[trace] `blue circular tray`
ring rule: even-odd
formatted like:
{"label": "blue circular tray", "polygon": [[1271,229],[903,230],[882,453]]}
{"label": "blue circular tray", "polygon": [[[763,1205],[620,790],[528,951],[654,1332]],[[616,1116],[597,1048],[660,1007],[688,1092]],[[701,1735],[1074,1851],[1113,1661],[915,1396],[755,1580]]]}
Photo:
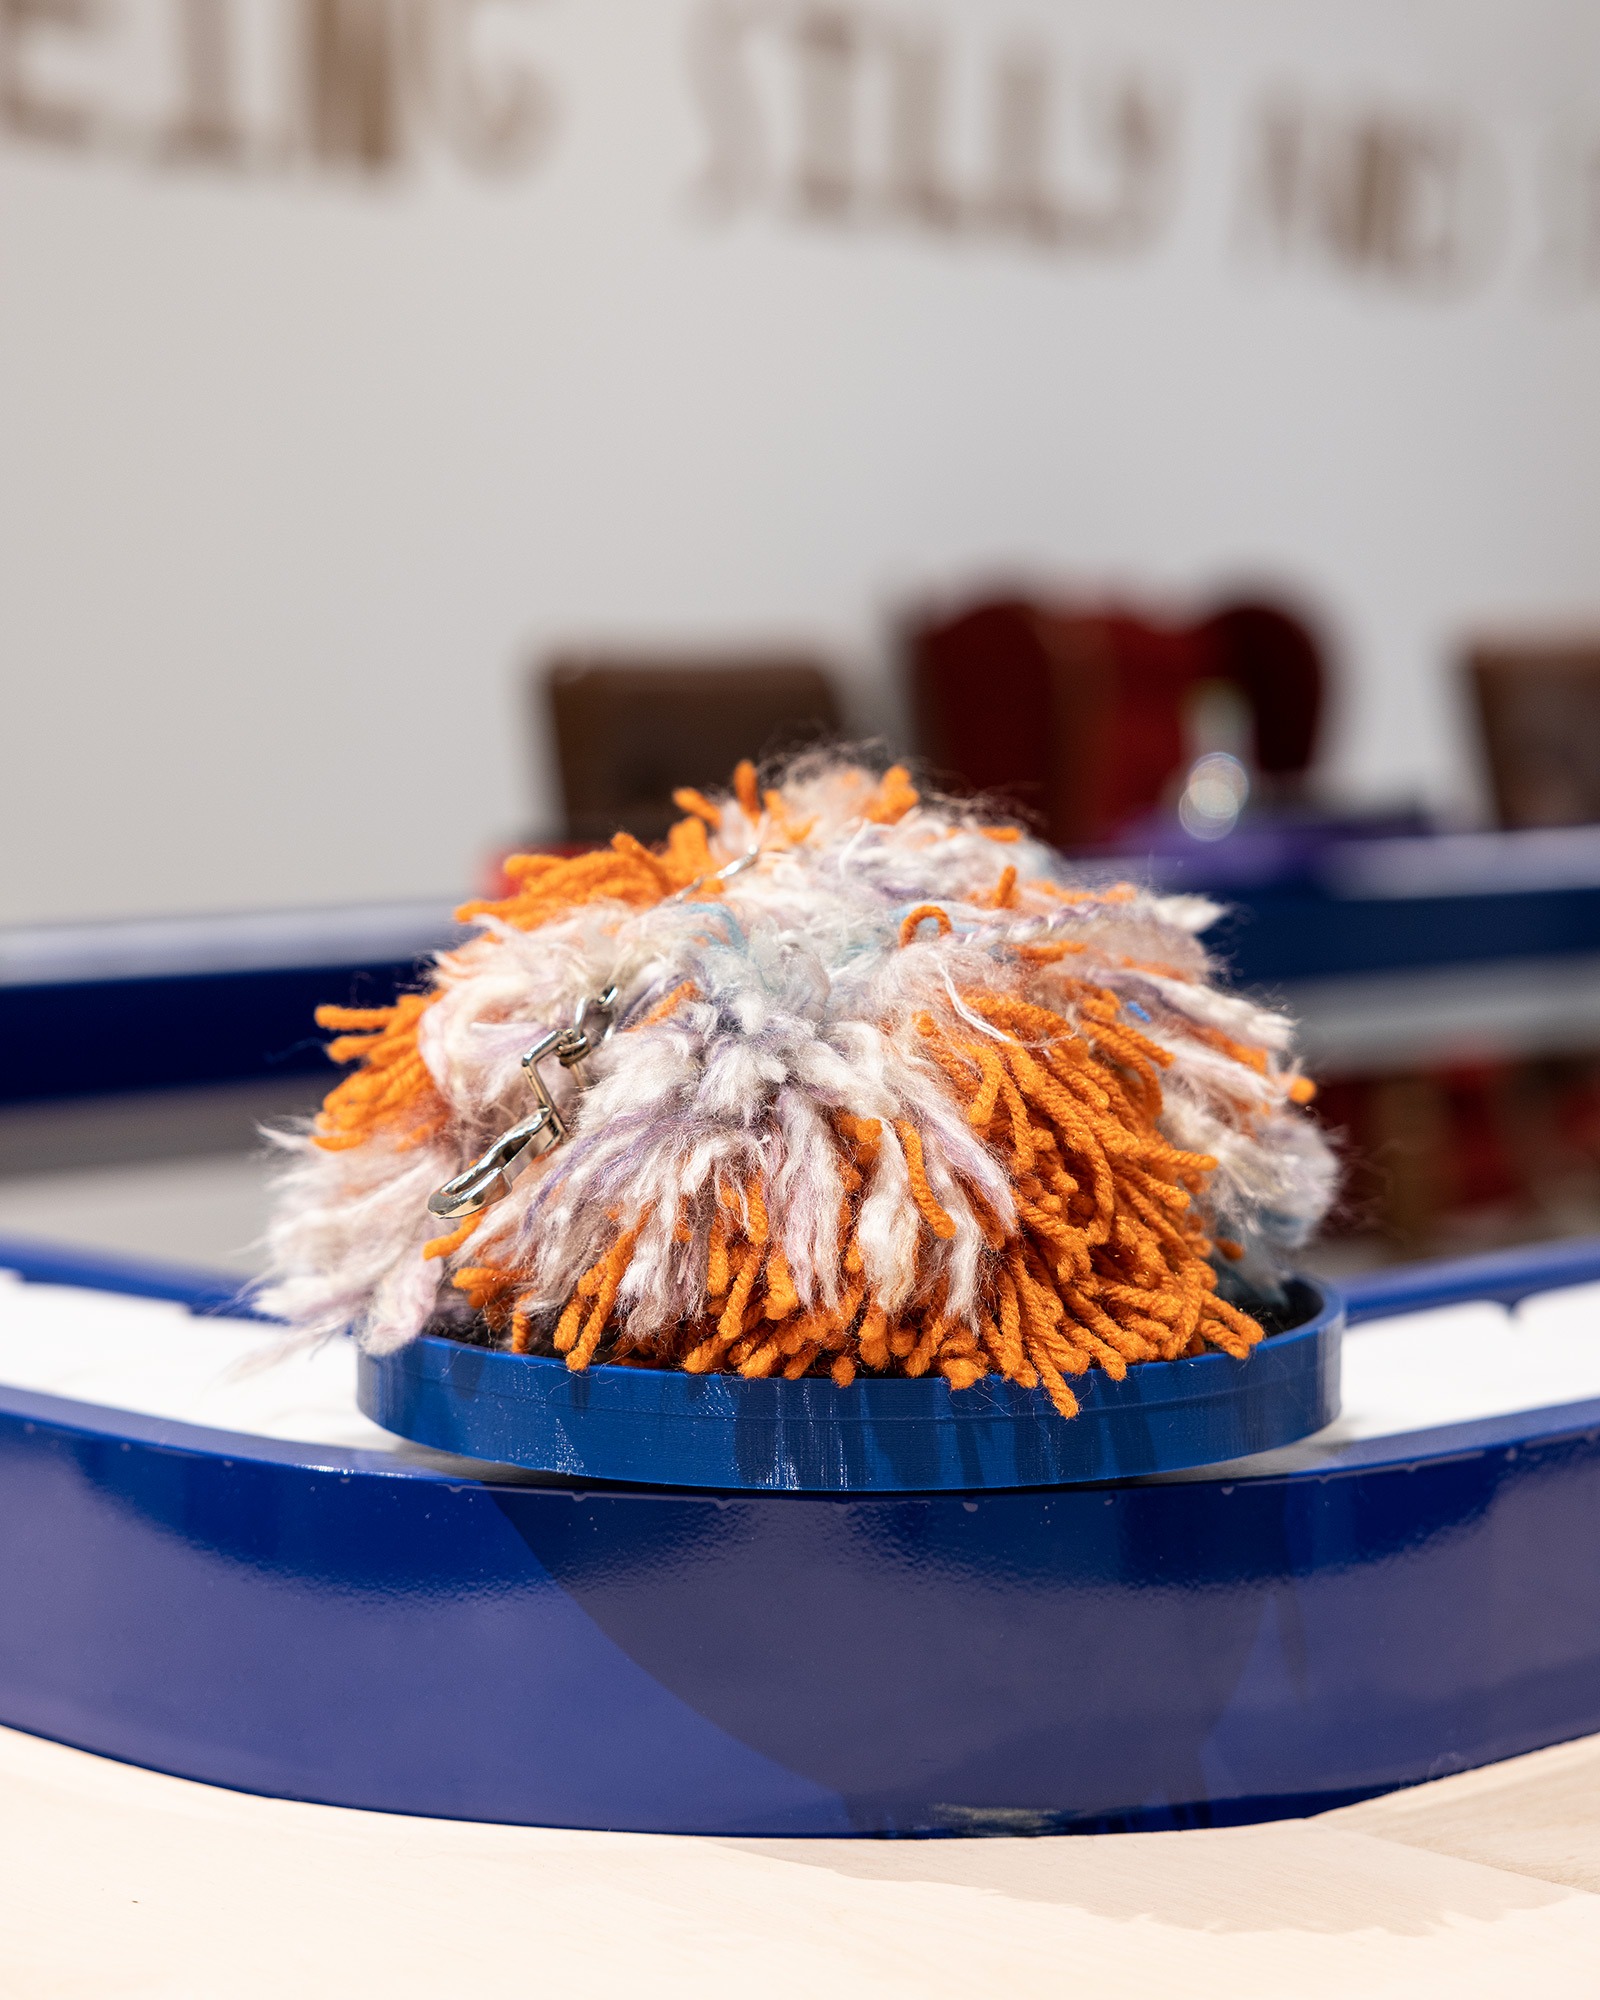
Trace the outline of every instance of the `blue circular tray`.
{"label": "blue circular tray", "polygon": [[1044,1393],[994,1379],[954,1392],[943,1378],[859,1380],[843,1390],[827,1379],[791,1381],[607,1366],[573,1374],[562,1362],[426,1337],[388,1356],[360,1358],[357,1398],[364,1413],[400,1436],[453,1454],[582,1479],[695,1489],[846,1493],[982,1490],[1089,1483],[1181,1470],[1272,1449],[1319,1431],[1338,1414],[1343,1301],[1333,1289],[1294,1281],[1302,1324],[1263,1341],[1243,1363],[1217,1352],[1189,1359],[1131,1366],[1120,1383],[1097,1369],[1073,1382],[1083,1407],[1073,1420],[1062,1419]]}

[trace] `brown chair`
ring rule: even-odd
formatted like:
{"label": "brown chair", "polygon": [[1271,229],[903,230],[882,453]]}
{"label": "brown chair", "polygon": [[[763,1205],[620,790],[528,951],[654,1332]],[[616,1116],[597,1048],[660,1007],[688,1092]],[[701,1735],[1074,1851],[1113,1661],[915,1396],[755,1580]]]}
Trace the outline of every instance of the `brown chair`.
{"label": "brown chair", "polygon": [[1467,672],[1474,697],[1499,823],[1509,829],[1600,822],[1600,638],[1563,643],[1479,644],[1468,653]]}
{"label": "brown chair", "polygon": [[548,705],[557,749],[569,841],[601,841],[621,828],[646,841],[661,839],[679,813],[671,801],[674,788],[725,786],[740,759],[761,760],[833,738],[839,733],[840,713],[829,675],[818,662],[791,655],[561,656],[538,677],[537,697]]}

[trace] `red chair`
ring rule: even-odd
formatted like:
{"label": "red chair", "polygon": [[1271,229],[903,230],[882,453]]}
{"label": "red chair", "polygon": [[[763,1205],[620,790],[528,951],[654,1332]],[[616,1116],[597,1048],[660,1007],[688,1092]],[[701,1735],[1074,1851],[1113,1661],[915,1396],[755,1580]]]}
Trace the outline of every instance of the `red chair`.
{"label": "red chair", "polygon": [[1011,598],[987,601],[950,617],[916,624],[908,634],[909,673],[918,751],[936,778],[963,790],[1003,797],[1037,817],[1055,845],[1092,846],[1165,802],[1191,754],[1189,712],[1198,687],[1218,680],[1238,688],[1252,720],[1254,768],[1277,789],[1302,777],[1312,760],[1324,681],[1319,649],[1307,628],[1287,613],[1265,604],[1236,604],[1194,624],[1160,624],[1121,609],[1082,611]]}

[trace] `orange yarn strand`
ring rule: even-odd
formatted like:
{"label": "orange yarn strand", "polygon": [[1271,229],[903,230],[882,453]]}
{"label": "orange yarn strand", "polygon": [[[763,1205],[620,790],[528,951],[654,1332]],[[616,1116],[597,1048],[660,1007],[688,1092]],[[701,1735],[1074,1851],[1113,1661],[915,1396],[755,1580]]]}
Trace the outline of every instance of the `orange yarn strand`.
{"label": "orange yarn strand", "polygon": [[474,1214],[461,1223],[455,1230],[432,1239],[424,1245],[422,1253],[424,1261],[448,1257],[461,1247],[477,1228],[483,1219],[482,1214]]}
{"label": "orange yarn strand", "polygon": [[685,980],[647,1013],[640,1021],[629,1025],[633,1028],[641,1028],[655,1025],[669,1016],[685,1001],[698,997],[698,988],[693,980]]}
{"label": "orange yarn strand", "polygon": [[918,928],[924,921],[931,920],[936,922],[941,936],[948,936],[953,928],[951,920],[943,908],[934,904],[922,904],[911,910],[901,923],[898,939],[902,947],[912,942]]}
{"label": "orange yarn strand", "polygon": [[680,810],[699,819],[713,830],[721,829],[722,811],[694,788],[684,787],[673,791],[673,800]]}
{"label": "orange yarn strand", "polygon": [[921,1137],[909,1122],[900,1121],[895,1126],[905,1152],[908,1175],[913,1197],[921,1214],[936,1237],[949,1241],[956,1233],[956,1223],[934,1196],[927,1179]]}
{"label": "orange yarn strand", "polygon": [[328,1045],[331,1059],[361,1065],[328,1093],[313,1129],[313,1141],[326,1151],[344,1150],[368,1142],[381,1133],[390,1135],[401,1148],[420,1143],[442,1125],[446,1111],[417,1048],[417,1029],[432,996],[409,992],[390,1007],[378,1009],[317,1008],[315,1018],[319,1027],[350,1030]]}
{"label": "orange yarn strand", "polygon": [[912,784],[908,770],[903,765],[894,765],[885,773],[865,811],[866,820],[879,824],[894,824],[920,802],[920,795]]}

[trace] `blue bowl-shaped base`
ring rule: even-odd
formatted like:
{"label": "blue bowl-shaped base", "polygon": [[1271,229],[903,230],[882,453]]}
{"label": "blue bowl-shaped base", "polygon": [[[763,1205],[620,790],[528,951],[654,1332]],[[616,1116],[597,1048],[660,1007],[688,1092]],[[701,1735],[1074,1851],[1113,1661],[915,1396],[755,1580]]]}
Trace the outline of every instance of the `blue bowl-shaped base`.
{"label": "blue bowl-shaped base", "polygon": [[990,1490],[1089,1483],[1187,1469],[1276,1448],[1319,1430],[1338,1414],[1343,1301],[1332,1288],[1291,1281],[1291,1305],[1301,1324],[1263,1341],[1243,1363],[1221,1353],[1131,1366],[1120,1383],[1098,1369],[1074,1380],[1081,1413],[1063,1420],[1044,1393],[992,1378],[955,1392],[943,1378],[859,1380],[843,1390],[825,1378],[791,1381],[612,1366],[573,1373],[559,1360],[479,1348],[430,1335],[388,1356],[361,1358],[357,1395],[364,1413],[400,1436],[453,1454],[583,1479],[700,1489],[811,1492]]}

